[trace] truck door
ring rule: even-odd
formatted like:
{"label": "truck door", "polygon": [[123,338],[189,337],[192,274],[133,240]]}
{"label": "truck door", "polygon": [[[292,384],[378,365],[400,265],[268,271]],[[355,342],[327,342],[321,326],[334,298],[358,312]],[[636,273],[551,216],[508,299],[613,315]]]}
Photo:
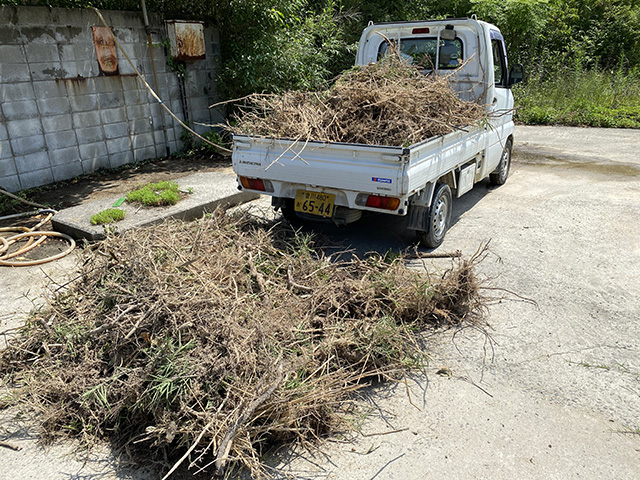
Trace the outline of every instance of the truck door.
{"label": "truck door", "polygon": [[486,173],[493,171],[499,162],[505,141],[512,130],[512,121],[514,101],[513,96],[508,83],[508,65],[504,40],[500,32],[491,29],[490,33],[491,47],[493,59],[494,93],[492,101],[492,109],[491,128],[488,136],[486,166]]}

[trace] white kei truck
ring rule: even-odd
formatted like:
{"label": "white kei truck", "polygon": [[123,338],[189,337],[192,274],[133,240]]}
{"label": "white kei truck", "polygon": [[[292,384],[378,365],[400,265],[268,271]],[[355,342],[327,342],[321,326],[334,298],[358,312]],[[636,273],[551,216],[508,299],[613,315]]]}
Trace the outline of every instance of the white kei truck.
{"label": "white kei truck", "polygon": [[514,130],[513,115],[514,101],[510,87],[522,79],[523,71],[521,64],[509,68],[503,36],[496,26],[471,18],[372,24],[363,31],[356,56],[356,65],[364,65],[375,62],[385,54],[389,41],[396,42],[403,57],[417,65],[425,65],[425,54],[430,59],[425,74],[450,75],[450,81],[459,98],[485,105],[488,121],[424,140],[407,147],[381,146],[347,143],[310,141],[240,135],[233,135],[232,163],[240,189],[272,196],[272,205],[290,220],[330,220],[339,225],[358,220],[364,210],[408,217],[406,223],[408,229],[415,232],[422,245],[429,248],[441,246],[450,223],[453,194],[458,198],[473,188],[474,184],[488,177],[493,184],[500,185],[506,181],[509,171]]}

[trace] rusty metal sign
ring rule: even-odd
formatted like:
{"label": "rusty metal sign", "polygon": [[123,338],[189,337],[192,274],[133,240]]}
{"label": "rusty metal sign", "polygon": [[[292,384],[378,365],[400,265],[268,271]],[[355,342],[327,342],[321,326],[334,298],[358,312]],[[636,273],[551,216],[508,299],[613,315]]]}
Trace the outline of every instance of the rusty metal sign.
{"label": "rusty metal sign", "polygon": [[118,60],[115,42],[112,34],[109,28],[101,26],[93,26],[92,29],[94,44],[101,73],[104,75],[114,75],[118,74]]}
{"label": "rusty metal sign", "polygon": [[171,45],[171,55],[179,60],[197,60],[206,58],[203,23],[194,21],[170,20],[166,22],[168,35]]}

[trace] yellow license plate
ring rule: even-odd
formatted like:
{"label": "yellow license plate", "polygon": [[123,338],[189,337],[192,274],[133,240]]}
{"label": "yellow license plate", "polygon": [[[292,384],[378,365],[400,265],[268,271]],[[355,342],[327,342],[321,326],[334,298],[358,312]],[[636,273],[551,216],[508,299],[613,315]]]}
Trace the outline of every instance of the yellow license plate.
{"label": "yellow license plate", "polygon": [[334,209],[335,195],[331,194],[298,190],[295,197],[294,210],[298,212],[325,217],[332,217]]}

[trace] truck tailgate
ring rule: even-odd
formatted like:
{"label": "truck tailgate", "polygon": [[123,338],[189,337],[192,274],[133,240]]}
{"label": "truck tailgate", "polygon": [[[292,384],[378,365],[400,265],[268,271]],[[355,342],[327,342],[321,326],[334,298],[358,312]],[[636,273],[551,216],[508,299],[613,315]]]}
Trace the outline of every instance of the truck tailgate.
{"label": "truck tailgate", "polygon": [[234,135],[233,144],[233,168],[237,175],[269,180],[277,182],[370,193],[376,193],[392,196],[401,196],[404,161],[407,150],[401,147],[372,146],[368,145],[310,141],[299,141]]}

